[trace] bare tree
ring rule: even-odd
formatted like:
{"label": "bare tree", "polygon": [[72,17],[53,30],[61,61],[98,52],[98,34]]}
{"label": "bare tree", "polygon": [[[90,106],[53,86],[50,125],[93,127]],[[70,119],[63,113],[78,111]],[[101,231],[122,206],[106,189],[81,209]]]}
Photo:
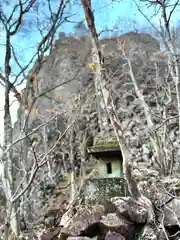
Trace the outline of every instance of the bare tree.
{"label": "bare tree", "polygon": [[[149,4],[149,7],[154,7],[158,8],[158,14],[160,14],[160,24],[158,29],[143,12],[135,0],[136,5],[141,13],[148,21],[151,25],[157,32],[159,34],[169,56],[169,61],[168,59],[169,67],[169,71],[173,80],[175,87],[177,101],[177,105],[178,115],[180,115],[180,103],[179,82],[179,71],[178,62],[179,58],[177,52],[177,47],[173,40],[173,35],[171,29],[171,20],[172,16],[176,9],[179,5],[180,2],[178,0],[174,3],[172,4],[168,1],[154,1],[144,0],[140,1]],[[179,118],[179,130],[180,128],[180,116]]]}
{"label": "bare tree", "polygon": [[126,141],[123,135],[120,122],[116,114],[116,111],[112,99],[111,89],[108,86],[108,74],[105,67],[104,62],[104,57],[101,48],[100,43],[96,29],[95,21],[90,0],[81,0],[85,15],[88,27],[91,35],[93,50],[93,62],[95,66],[96,71],[95,78],[95,84],[97,87],[96,92],[100,91],[102,99],[101,106],[105,111],[102,117],[105,123],[107,123],[109,118],[118,141],[120,148],[122,152],[123,160],[123,165],[124,175],[127,181],[128,185],[129,191],[134,199],[141,205],[141,204],[147,208],[149,213],[148,218],[148,222],[154,222],[154,213],[151,201],[141,194],[133,177],[132,172],[132,154],[126,143]]}
{"label": "bare tree", "polygon": [[[133,50],[129,48],[126,41],[126,48],[121,48],[123,54],[129,66],[129,74],[131,79],[137,96],[141,101],[142,106],[144,110],[146,120],[147,120],[148,129],[147,133],[151,142],[152,143],[155,155],[153,165],[164,175],[171,175],[177,161],[177,148],[173,142],[171,134],[172,130],[171,128],[172,124],[175,124],[178,119],[178,130],[176,127],[176,131],[179,132],[180,126],[180,115],[179,108],[180,104],[179,91],[179,58],[177,45],[175,43],[173,35],[171,20],[173,14],[179,6],[179,1],[175,1],[172,5],[169,1],[150,1],[147,0],[143,1],[139,1],[145,3],[149,7],[154,7],[154,15],[160,16],[159,27],[153,24],[149,17],[142,10],[138,1],[134,1],[139,11],[145,18],[160,37],[161,42],[164,44],[166,52],[157,52],[153,54],[152,59],[154,65],[156,88],[154,96],[156,100],[156,112],[159,111],[158,116],[156,114],[156,119],[158,118],[159,125],[154,118],[154,113],[146,101],[142,93],[142,90],[137,81],[133,68]],[[172,111],[175,105],[177,112]],[[129,51],[125,51],[128,47]]]}
{"label": "bare tree", "polygon": [[[156,107],[156,112],[159,112],[160,108],[159,118],[163,120],[154,122],[156,115],[153,115],[154,109],[149,106],[148,102],[142,92],[143,92],[137,78],[133,65],[134,61],[138,61],[138,59],[134,57],[135,53],[128,43],[128,39],[124,41],[119,43],[119,47],[123,56],[125,61],[127,61],[128,68],[128,73],[133,84],[134,89],[137,97],[140,101],[140,106],[142,107],[146,121],[147,127],[144,123],[144,130],[145,128],[150,140],[153,147],[155,154],[152,164],[161,174],[166,176],[172,174],[175,161],[174,160],[174,146],[170,136],[169,135],[169,128],[168,121],[172,120],[167,118],[169,105],[172,99],[171,96],[171,91],[169,91],[169,84],[161,79],[159,74],[159,70],[158,63],[159,58],[154,53],[152,58],[153,64],[149,61],[149,67],[151,63],[153,68],[154,66],[155,70],[156,80],[155,78],[156,83],[154,99]],[[159,90],[158,81],[162,81],[161,86],[162,90]],[[161,97],[163,92],[166,96],[165,98]],[[167,120],[165,124],[163,124],[164,120],[163,119]],[[143,122],[139,120],[143,126]],[[140,55],[139,51],[137,55]],[[164,66],[163,67],[167,66],[167,64]]]}
{"label": "bare tree", "polygon": [[[19,213],[19,201],[23,195],[27,192],[33,181],[38,170],[48,162],[47,157],[59,141],[63,134],[59,136],[56,143],[51,148],[47,150],[44,156],[36,156],[35,147],[35,143],[29,143],[30,136],[43,126],[45,126],[55,118],[57,114],[48,121],[40,125],[35,129],[29,132],[29,126],[28,121],[33,109],[34,104],[39,96],[34,97],[31,103],[28,102],[28,97],[30,93],[33,94],[33,82],[45,59],[44,56],[51,51],[54,38],[58,29],[66,20],[69,16],[63,14],[69,2],[68,0],[58,2],[58,7],[54,8],[53,1],[41,2],[34,0],[23,1],[19,0],[16,4],[16,2],[7,1],[1,2],[0,17],[0,21],[2,29],[2,34],[4,42],[3,45],[5,52],[5,56],[0,76],[1,84],[5,90],[4,121],[4,140],[2,148],[3,150],[1,160],[2,173],[1,176],[3,189],[6,197],[6,206],[7,214],[5,222],[5,232],[4,239],[8,239],[9,231],[11,229],[17,238],[20,234]],[[32,31],[36,30],[40,36],[35,53],[32,50],[32,55],[27,63],[23,64],[23,59],[18,58],[20,50],[15,47],[14,39],[19,37],[19,33],[23,33],[28,34],[28,30]],[[15,140],[13,138],[13,128],[12,117],[10,111],[11,102],[10,97],[10,92],[13,92],[20,106],[21,113],[24,111],[25,115],[21,114],[22,119],[22,125],[19,138]],[[20,143],[23,150],[19,167],[22,167],[21,174],[22,179],[17,181],[17,166],[14,162],[14,160],[16,153],[15,145]],[[25,92],[22,95],[18,92],[17,87],[27,80]],[[28,159],[30,153],[33,159],[33,164],[29,170]],[[27,73],[36,59],[36,65],[27,78]],[[6,11],[6,5],[10,8],[11,6],[11,10]],[[43,12],[43,7],[46,8],[46,16]],[[34,30],[30,28],[34,26]]]}

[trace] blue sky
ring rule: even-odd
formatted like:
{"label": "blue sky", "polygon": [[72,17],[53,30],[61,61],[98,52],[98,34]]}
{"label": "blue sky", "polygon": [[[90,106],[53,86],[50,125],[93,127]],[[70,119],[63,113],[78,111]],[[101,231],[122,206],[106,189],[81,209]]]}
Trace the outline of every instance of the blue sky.
{"label": "blue sky", "polygon": [[[126,32],[135,29],[148,29],[149,25],[147,22],[138,10],[133,0],[92,0],[92,5],[95,10],[95,18],[98,31],[105,29],[103,28],[113,29],[114,24],[118,29],[119,33]],[[32,55],[38,42],[40,35],[33,26],[30,32],[27,28],[20,32],[17,36],[13,38],[13,44],[18,54],[19,59],[23,62],[28,62]],[[83,10],[79,4],[73,4],[69,10],[74,14],[69,20],[75,21],[80,22],[78,21],[84,20],[84,15]],[[159,16],[152,18],[154,12],[154,8],[147,8],[147,6],[141,4],[143,13],[150,17],[151,21],[158,25],[159,23]],[[74,32],[74,24],[70,23],[66,23],[58,30],[69,34]],[[178,16],[180,16],[180,8],[177,8],[176,12],[173,16],[172,22],[175,24],[178,20]],[[1,57],[0,60],[0,67],[3,66],[3,61],[4,49],[0,46]],[[7,7],[6,5],[6,12],[8,15],[10,11],[11,13],[12,6],[10,5]],[[32,16],[28,15],[28,21],[35,16],[31,15]],[[0,38],[0,45],[2,42],[3,38],[1,33]],[[11,3],[18,1],[16,0],[11,0]],[[172,4],[176,0],[171,0]],[[12,69],[16,70],[15,65]],[[109,32],[110,36],[113,33]],[[56,1],[59,2],[59,0]]]}
{"label": "blue sky", "polygon": [[[98,31],[102,31],[105,27],[111,29],[116,25],[119,33],[131,31],[135,28],[138,29],[143,29],[147,30],[149,28],[149,24],[147,22],[138,10],[133,0],[92,0],[92,5],[95,11],[95,19]],[[13,44],[20,60],[22,64],[29,61],[32,56],[36,46],[39,39],[39,33],[34,29],[32,23],[30,31],[26,31],[29,29],[20,29],[23,30],[17,36],[13,38]],[[78,22],[84,20],[84,15],[83,10],[79,4],[74,5],[67,11],[71,11],[74,15],[70,20]],[[159,22],[160,15],[152,17],[154,13],[154,9],[141,4],[141,8],[144,14],[145,14],[150,18],[152,22],[158,26]],[[4,42],[4,35],[1,29],[0,36],[0,68],[3,67],[4,55],[4,49],[2,45]],[[65,32],[68,34],[72,34],[74,31],[74,25],[71,23],[67,23],[62,26],[58,31]],[[179,21],[180,11],[180,7],[178,7],[172,18],[172,24],[176,25]],[[3,108],[3,98],[0,102],[0,125],[2,127],[3,119],[3,111],[1,111]],[[10,0],[11,5],[5,6],[4,10],[8,15],[11,11],[12,7],[12,3],[18,2],[15,0]],[[13,104],[12,108],[12,112],[13,118],[15,121],[16,115],[17,104]],[[34,17],[31,13],[26,20],[30,20]],[[0,93],[3,97],[3,90],[0,86]],[[15,73],[18,69],[12,64]],[[59,0],[55,0],[54,3],[55,4],[59,2]],[[174,0],[169,1],[173,4],[176,1]]]}

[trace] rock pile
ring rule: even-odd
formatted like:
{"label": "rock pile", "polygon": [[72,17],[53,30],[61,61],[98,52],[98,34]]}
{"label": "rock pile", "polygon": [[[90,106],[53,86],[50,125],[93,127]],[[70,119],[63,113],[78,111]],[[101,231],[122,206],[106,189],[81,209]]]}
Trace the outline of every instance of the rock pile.
{"label": "rock pile", "polygon": [[163,240],[172,239],[176,240],[180,238],[180,229],[179,225],[180,215],[179,210],[180,204],[180,200],[176,199],[169,199],[169,202],[166,201],[165,205],[161,207],[161,211],[157,214],[158,218],[154,220],[154,224],[147,224],[148,213],[147,209],[140,205],[134,200],[130,197],[115,197],[111,199],[111,203],[114,208],[114,212],[108,212],[108,209],[101,205],[87,206],[78,206],[74,215],[67,218],[67,213],[66,216],[66,221],[61,221],[62,225],[58,228],[50,232],[42,234],[38,239],[45,240],[51,240],[55,239],[64,240],[86,240],[90,239],[105,240]]}

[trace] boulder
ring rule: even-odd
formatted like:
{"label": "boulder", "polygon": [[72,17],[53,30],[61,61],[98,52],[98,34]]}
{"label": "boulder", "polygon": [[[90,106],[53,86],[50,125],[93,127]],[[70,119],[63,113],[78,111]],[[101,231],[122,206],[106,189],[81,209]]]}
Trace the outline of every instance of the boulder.
{"label": "boulder", "polygon": [[145,225],[140,234],[138,240],[158,240],[158,239],[155,232],[153,228],[150,227],[152,226],[146,225]]}
{"label": "boulder", "polygon": [[[80,236],[70,236],[72,237],[68,237],[67,240],[93,240],[91,238]],[[97,238],[93,239],[96,240],[96,239]]]}
{"label": "boulder", "polygon": [[142,206],[140,205],[134,200],[130,197],[115,197],[111,199],[111,202],[115,205],[116,209],[116,211],[117,215],[121,217],[122,216],[126,219],[133,222],[138,223],[146,223],[148,216],[148,210]]}
{"label": "boulder", "polygon": [[106,236],[109,238],[113,238],[113,236],[110,236],[106,234],[109,232],[114,232],[120,235],[114,237],[114,238],[121,239],[125,238],[127,240],[131,240],[134,235],[134,225],[133,223],[122,218],[120,218],[114,213],[110,213],[105,216],[104,215],[105,211],[103,207],[100,205],[95,205],[97,206],[85,207],[80,206],[76,213],[71,219],[68,224],[68,226],[62,228],[60,233],[64,236],[71,236],[80,239],[77,237],[87,237],[92,238],[96,237],[100,240],[104,240]]}
{"label": "boulder", "polygon": [[61,230],[57,229],[56,230],[45,233],[41,232],[43,233],[38,234],[38,240],[53,240],[58,239],[58,235],[60,231]]}
{"label": "boulder", "polygon": [[[83,231],[90,225],[92,224],[100,221],[105,212],[105,210],[104,206],[100,205],[97,205],[93,206],[79,206],[75,215],[70,218],[69,219],[63,216],[62,219],[66,219],[66,223],[67,224],[63,225],[63,221],[61,221],[62,231],[64,233],[68,233],[71,235],[78,235]],[[66,213],[65,215],[67,215]]]}
{"label": "boulder", "polygon": [[[116,233],[121,235],[122,236],[126,238],[124,239],[132,239],[132,237],[134,234],[134,225],[133,223],[126,220],[121,217],[120,219],[115,213],[110,213],[104,217],[103,218],[100,222],[101,222],[105,225],[104,227],[108,230],[106,231],[116,232]],[[116,238],[118,239],[120,238],[118,237]],[[111,238],[113,238],[112,235]],[[113,237],[115,238],[117,237]]]}
{"label": "boulder", "polygon": [[162,207],[162,211],[163,210],[158,219],[159,222],[163,223],[163,226],[164,224],[166,230],[170,236],[176,236],[172,239],[180,239],[180,199],[174,198],[173,200],[172,197],[168,196],[168,198],[167,198],[163,201],[167,203]]}
{"label": "boulder", "polygon": [[176,226],[180,225],[180,199],[178,199],[174,198],[173,200],[168,203],[164,206],[163,216],[161,216],[159,220],[161,221],[163,217],[164,218],[163,222],[164,224],[164,226],[173,226],[178,225]]}
{"label": "boulder", "polygon": [[145,225],[142,229],[139,235],[138,236],[138,240],[165,240],[170,239],[177,240],[174,238],[168,238],[169,236],[168,232],[160,225],[157,227],[153,226],[153,227],[149,225]]}
{"label": "boulder", "polygon": [[73,210],[69,209],[62,215],[60,222],[60,226],[63,227],[68,227],[70,224],[71,220],[72,216],[73,218],[72,211]]}
{"label": "boulder", "polygon": [[125,240],[125,238],[120,234],[116,232],[111,232],[110,230],[106,235],[105,240]]}

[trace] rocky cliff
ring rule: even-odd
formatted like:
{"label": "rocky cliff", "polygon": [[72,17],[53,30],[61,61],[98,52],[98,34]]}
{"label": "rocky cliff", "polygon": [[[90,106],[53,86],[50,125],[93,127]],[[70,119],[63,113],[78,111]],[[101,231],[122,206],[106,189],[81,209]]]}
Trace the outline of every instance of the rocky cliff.
{"label": "rocky cliff", "polygon": [[[87,160],[81,147],[82,143],[90,136],[95,137],[99,131],[98,120],[98,114],[96,106],[96,98],[94,82],[94,73],[89,66],[91,62],[91,41],[87,38],[80,38],[66,37],[56,41],[53,51],[47,58],[41,69],[37,72],[30,72],[29,76],[28,87],[23,91],[28,92],[28,102],[26,108],[30,109],[33,102],[32,110],[29,117],[28,132],[41,124],[47,122],[54,116],[53,120],[30,137],[30,141],[35,142],[36,154],[40,157],[55,145],[48,157],[50,161],[52,175],[51,179],[48,174],[48,166],[44,166],[36,176],[37,187],[33,190],[34,198],[40,199],[36,203],[32,200],[32,211],[37,215],[32,217],[37,219],[41,215],[40,210],[56,187],[64,173],[71,170],[71,155],[73,147],[73,157],[77,173],[82,159]],[[162,123],[158,116],[159,116],[160,107],[166,96],[164,89],[168,80],[171,84],[171,79],[167,78],[167,57],[165,53],[160,52],[159,42],[147,34],[128,33],[118,38],[106,39],[101,41],[109,76],[109,83],[112,89],[114,104],[123,128],[126,129],[126,138],[129,139],[129,145],[134,152],[137,162],[144,162],[148,165],[154,157],[154,153],[147,134],[146,127],[147,123],[144,114],[140,101],[137,97],[129,73],[127,61],[123,56],[120,47],[120,42],[128,40],[133,68],[134,73],[144,97],[152,112],[153,120],[157,125]],[[178,150],[177,127],[177,118],[168,126],[172,142],[176,142],[176,149],[175,162],[178,156]],[[15,124],[14,135],[16,137],[21,128],[20,123],[25,113],[25,109],[18,109],[19,119]],[[167,109],[169,115],[172,116],[176,115],[175,98],[172,94],[172,99]],[[73,121],[76,121],[74,127],[68,131],[60,142],[56,142],[59,137]],[[29,169],[31,165],[31,154],[29,153]],[[157,98],[157,90],[158,94],[162,98]]]}

